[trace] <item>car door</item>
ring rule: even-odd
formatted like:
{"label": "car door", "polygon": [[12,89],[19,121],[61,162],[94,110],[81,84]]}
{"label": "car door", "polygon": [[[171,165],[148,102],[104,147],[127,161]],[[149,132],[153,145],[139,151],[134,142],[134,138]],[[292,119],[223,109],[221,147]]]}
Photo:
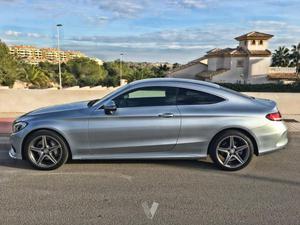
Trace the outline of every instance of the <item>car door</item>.
{"label": "car door", "polygon": [[104,109],[100,108],[92,113],[89,123],[89,132],[90,154],[113,154],[136,153],[159,152],[169,151],[173,149],[178,138],[181,120],[179,111],[176,105],[176,93],[177,89],[172,87],[142,87],[127,92],[116,97],[111,100],[115,102],[117,108],[115,112],[111,114],[106,114]]}
{"label": "car door", "polygon": [[181,115],[181,127],[180,136],[177,143],[175,150],[190,152],[196,152],[205,155],[207,154],[207,148],[212,137],[216,132],[222,123],[222,103],[226,100],[214,94],[203,91],[193,89],[185,88],[179,88],[177,95],[177,105]]}

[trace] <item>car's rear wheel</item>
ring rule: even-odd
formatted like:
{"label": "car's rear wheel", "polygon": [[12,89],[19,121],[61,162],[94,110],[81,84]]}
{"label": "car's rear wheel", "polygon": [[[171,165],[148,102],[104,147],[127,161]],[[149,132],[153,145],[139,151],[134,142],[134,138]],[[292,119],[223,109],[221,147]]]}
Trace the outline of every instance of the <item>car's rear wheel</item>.
{"label": "car's rear wheel", "polygon": [[26,158],[32,166],[38,169],[45,170],[50,170],[58,168],[66,162],[68,158],[68,147],[65,141],[61,136],[56,133],[52,131],[46,130],[40,130],[33,133],[28,136],[25,142],[24,148],[26,154]]}
{"label": "car's rear wheel", "polygon": [[213,140],[209,150],[210,155],[215,164],[220,168],[224,170],[233,171],[241,169],[247,166],[250,162],[252,158],[254,150],[253,144],[250,138],[244,133],[237,130],[228,130],[216,136]]}

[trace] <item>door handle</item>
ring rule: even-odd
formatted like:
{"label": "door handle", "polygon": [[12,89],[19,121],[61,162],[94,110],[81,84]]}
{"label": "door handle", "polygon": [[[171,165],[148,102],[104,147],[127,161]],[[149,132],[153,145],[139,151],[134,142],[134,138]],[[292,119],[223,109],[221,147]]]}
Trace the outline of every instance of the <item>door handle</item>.
{"label": "door handle", "polygon": [[172,113],[162,113],[157,116],[164,118],[169,118],[174,117],[174,114]]}

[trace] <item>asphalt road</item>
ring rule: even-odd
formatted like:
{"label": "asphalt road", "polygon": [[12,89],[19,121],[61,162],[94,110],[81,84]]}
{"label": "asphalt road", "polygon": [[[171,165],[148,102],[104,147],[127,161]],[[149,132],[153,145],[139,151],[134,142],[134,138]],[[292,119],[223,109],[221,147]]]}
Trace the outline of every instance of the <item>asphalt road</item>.
{"label": "asphalt road", "polygon": [[[227,224],[273,224],[296,225],[300,223],[300,133],[291,133],[289,145],[286,149],[265,156],[255,157],[249,166],[241,171],[235,172],[225,172],[217,170],[209,160],[200,162],[194,161],[114,161],[72,162],[65,165],[60,169],[49,172],[33,171],[26,162],[9,159],[7,155],[8,145],[0,145],[0,225],[29,224],[70,224],[75,225],[104,224],[178,224],[182,225],[191,224],[214,224],[218,225]],[[148,219],[141,204],[146,201],[150,209],[153,201],[159,204],[153,219]]]}

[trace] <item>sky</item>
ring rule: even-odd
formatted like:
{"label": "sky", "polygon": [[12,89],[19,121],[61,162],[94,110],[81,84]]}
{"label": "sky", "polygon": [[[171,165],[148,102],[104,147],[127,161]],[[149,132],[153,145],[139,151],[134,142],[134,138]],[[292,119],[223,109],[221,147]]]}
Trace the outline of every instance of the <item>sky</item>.
{"label": "sky", "polygon": [[91,57],[96,57],[105,61],[118,59],[122,52],[124,61],[172,62],[185,63],[202,56],[212,48],[236,47],[237,43],[233,38],[251,31],[263,32],[275,35],[270,42],[270,49],[273,50],[282,45],[287,47],[300,42],[300,0],[71,0],[67,1],[59,0],[0,0],[0,39],[9,45],[21,44],[42,47],[57,47],[56,24],[62,24],[61,33],[61,49],[66,50],[79,50]]}

